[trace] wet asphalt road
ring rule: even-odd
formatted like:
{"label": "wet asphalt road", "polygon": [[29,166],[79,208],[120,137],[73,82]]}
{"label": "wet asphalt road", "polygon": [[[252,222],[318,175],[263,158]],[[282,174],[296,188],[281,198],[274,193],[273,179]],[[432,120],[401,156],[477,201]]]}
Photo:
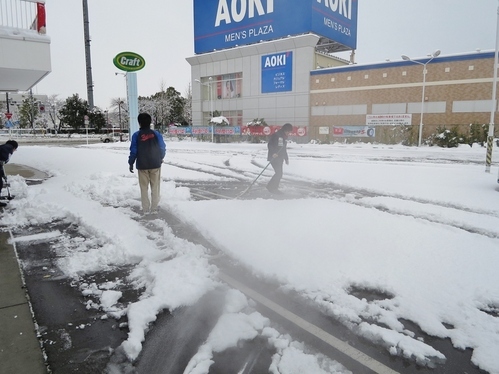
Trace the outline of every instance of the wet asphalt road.
{"label": "wet asphalt road", "polygon": [[[55,266],[57,240],[35,242],[20,242],[16,245],[21,262],[29,295],[49,365],[54,373],[146,373],[150,374],[181,373],[190,359],[205,340],[221,313],[220,306],[224,291],[220,289],[206,295],[194,306],[177,310],[172,314],[166,311],[161,314],[148,333],[143,350],[137,361],[132,365],[116,349],[127,336],[126,316],[118,320],[102,318],[105,313],[98,310],[85,308],[88,298],[83,296],[78,286],[83,282],[102,282],[125,278],[130,270],[126,268],[116,269],[112,272],[87,275],[77,282],[64,277]],[[447,356],[449,360],[444,365],[437,363],[435,368],[422,367],[409,360],[390,356],[384,347],[374,345],[357,336],[338,322],[324,315],[298,296],[280,291],[279,285],[256,279],[228,257],[221,256],[212,260],[223,272],[336,337],[401,373],[484,373],[470,363],[471,350],[461,351],[454,349],[449,341],[430,337],[409,321],[403,321],[407,329],[424,339]],[[236,373],[265,373],[270,365],[273,352],[265,343],[256,339],[217,355],[209,373],[231,374]],[[354,373],[371,373],[373,372],[282,317],[263,305],[258,305],[257,310],[270,319],[283,332],[288,332],[294,340],[306,342],[320,352],[338,361]],[[166,211],[162,211],[159,216],[171,226],[177,235],[210,248],[211,244],[192,228],[182,223]],[[39,227],[30,227],[13,233],[15,237],[58,230],[72,237],[84,239],[73,224],[61,221]],[[118,290],[123,291],[123,302],[132,302],[138,299],[140,291],[124,286]],[[371,290],[351,290],[359,298],[379,299],[389,297]]]}
{"label": "wet asphalt road", "polygon": [[[84,297],[78,287],[83,283],[101,283],[125,278],[131,269],[123,268],[104,273],[86,275],[77,281],[64,277],[56,267],[58,239],[48,241],[23,241],[16,244],[28,292],[49,366],[54,373],[182,373],[187,363],[204,341],[221,313],[219,300],[223,297],[224,290],[220,289],[206,295],[194,306],[177,310],[172,314],[167,311],[163,312],[148,332],[142,353],[134,364],[128,362],[117,348],[128,336],[126,315],[119,320],[103,318],[105,312],[85,308],[89,297]],[[282,306],[400,373],[485,373],[470,363],[472,350],[459,351],[453,348],[449,340],[436,338],[426,335],[412,321],[401,321],[406,327],[449,358],[445,364],[435,363],[435,368],[421,367],[411,360],[390,356],[384,347],[375,345],[357,336],[338,322],[324,315],[297,295],[281,292],[279,286],[254,277],[231,259],[222,255],[212,261],[221,271]],[[237,373],[247,374],[267,372],[273,352],[263,341],[256,339],[216,355],[210,373],[230,374]],[[297,341],[304,341],[318,351],[339,362],[354,373],[371,373],[371,371],[263,305],[259,304],[256,309],[271,320],[282,333],[287,332]],[[164,209],[159,215],[174,231],[177,236],[203,245],[214,252],[219,252],[192,227],[181,222]],[[58,230],[68,237],[85,240],[85,236],[70,222],[58,221],[50,224],[19,229],[13,232],[14,237],[30,235]],[[188,187],[196,189],[199,198],[203,197],[203,191],[212,193],[209,198],[215,198],[226,195],[229,190],[236,196],[248,186],[242,182],[230,186],[207,183]],[[374,290],[354,289],[351,293],[357,297],[374,300],[390,297]],[[118,290],[123,292],[123,303],[138,301],[140,291],[125,284]],[[262,188],[255,187],[244,198],[275,198]],[[301,194],[297,194],[280,198],[298,198]]]}

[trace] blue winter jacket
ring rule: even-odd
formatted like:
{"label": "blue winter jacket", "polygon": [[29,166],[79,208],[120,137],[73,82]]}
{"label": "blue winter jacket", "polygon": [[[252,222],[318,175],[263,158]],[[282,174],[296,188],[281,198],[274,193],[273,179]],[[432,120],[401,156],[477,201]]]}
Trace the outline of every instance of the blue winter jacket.
{"label": "blue winter jacket", "polygon": [[166,154],[166,146],[162,136],[158,131],[150,129],[141,129],[133,134],[130,147],[130,153],[128,162],[131,167],[136,161],[136,168],[139,170],[155,169],[161,167],[162,161]]}

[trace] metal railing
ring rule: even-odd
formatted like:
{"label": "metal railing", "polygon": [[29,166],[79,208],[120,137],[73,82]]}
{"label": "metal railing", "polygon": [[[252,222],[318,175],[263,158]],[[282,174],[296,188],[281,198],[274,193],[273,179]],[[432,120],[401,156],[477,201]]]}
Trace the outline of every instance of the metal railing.
{"label": "metal railing", "polygon": [[28,30],[35,30],[43,34],[45,33],[45,10],[44,1],[28,0],[0,0],[0,27],[5,27]]}

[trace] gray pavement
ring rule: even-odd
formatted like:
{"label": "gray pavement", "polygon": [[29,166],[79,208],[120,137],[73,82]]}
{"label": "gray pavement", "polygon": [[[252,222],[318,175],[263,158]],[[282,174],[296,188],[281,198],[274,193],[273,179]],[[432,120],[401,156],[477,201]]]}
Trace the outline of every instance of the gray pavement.
{"label": "gray pavement", "polygon": [[[30,306],[16,253],[14,246],[9,243],[10,233],[0,227],[0,372],[22,374],[36,374],[47,373],[44,357],[37,334]],[[26,178],[32,178],[36,176],[36,171],[20,165],[6,165],[6,171],[8,175],[20,175]]]}

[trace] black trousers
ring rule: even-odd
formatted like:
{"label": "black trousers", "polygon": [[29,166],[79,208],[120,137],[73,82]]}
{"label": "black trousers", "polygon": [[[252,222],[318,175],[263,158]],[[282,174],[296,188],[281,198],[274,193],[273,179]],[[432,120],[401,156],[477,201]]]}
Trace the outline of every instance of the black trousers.
{"label": "black trousers", "polygon": [[275,173],[267,185],[267,189],[271,191],[279,189],[279,185],[283,175],[283,166],[284,160],[282,159],[277,159],[270,162],[273,168]]}
{"label": "black trousers", "polygon": [[4,182],[5,173],[4,168],[4,166],[3,165],[0,165],[0,194],[3,188]]}

